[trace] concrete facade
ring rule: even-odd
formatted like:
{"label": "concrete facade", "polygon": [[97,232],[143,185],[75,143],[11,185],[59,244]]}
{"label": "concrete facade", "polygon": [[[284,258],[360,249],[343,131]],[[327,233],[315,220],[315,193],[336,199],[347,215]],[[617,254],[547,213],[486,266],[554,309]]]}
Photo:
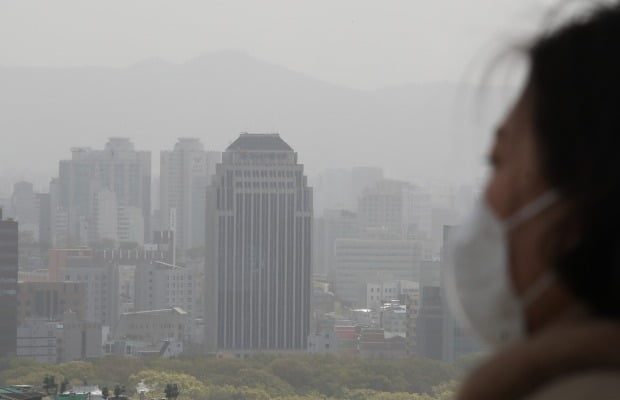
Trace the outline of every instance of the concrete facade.
{"label": "concrete facade", "polygon": [[65,312],[71,311],[76,313],[79,319],[85,319],[87,306],[87,282],[19,282],[18,287],[18,325],[28,318],[37,318],[46,319],[52,321],[61,319]]}
{"label": "concrete facade", "polygon": [[89,322],[79,319],[75,313],[67,312],[59,320],[53,321],[36,318],[28,318],[19,325],[17,339],[17,356],[47,363],[61,363],[80,360],[89,360],[99,358],[103,355],[103,330],[101,324],[96,322]]}
{"label": "concrete facade", "polygon": [[144,311],[122,314],[112,336],[116,339],[125,339],[143,341],[152,344],[167,340],[181,342],[185,340],[186,325],[188,321],[188,313],[179,308],[172,308],[170,309]]}
{"label": "concrete facade", "polygon": [[380,281],[368,283],[366,286],[366,308],[374,309],[378,309],[386,303],[389,303],[394,300],[404,300],[410,295],[419,292],[419,288],[420,286],[418,282],[402,280],[395,281],[391,280],[387,281]]}
{"label": "concrete facade", "polygon": [[0,209],[0,322],[0,357],[16,355],[18,300],[17,295],[18,287],[18,222],[11,220],[4,220],[2,216],[2,209]]}
{"label": "concrete facade", "polygon": [[336,239],[354,238],[360,238],[360,230],[356,213],[346,210],[339,210],[325,209],[322,217],[315,218],[313,234],[313,274],[327,276],[335,270],[335,245]]}
{"label": "concrete facade", "polygon": [[276,134],[243,134],[224,152],[222,163],[217,165],[214,180],[207,192],[207,230],[205,348],[207,352],[226,351],[238,352],[305,350],[310,329],[311,259],[312,247],[312,191],[303,172],[303,166],[297,162],[297,153]]}
{"label": "concrete facade", "polygon": [[[144,151],[136,151],[132,142],[127,138],[110,138],[103,150],[93,150],[89,148],[72,148],[72,159],[59,162],[58,199],[57,208],[68,212],[68,242],[85,245],[89,241],[97,241],[101,239],[99,233],[108,231],[97,225],[105,222],[101,217],[103,210],[95,210],[94,206],[101,202],[94,197],[101,197],[105,191],[113,192],[117,205],[137,207],[141,210],[144,223],[144,240],[148,240],[150,235],[151,201],[151,153]],[[105,201],[105,208],[115,212],[111,206],[111,201]]]}
{"label": "concrete facade", "polygon": [[347,305],[354,307],[365,307],[367,303],[367,284],[371,282],[391,280],[397,280],[418,281],[419,275],[419,256],[416,251],[416,242],[400,240],[373,240],[351,239],[337,239],[335,246],[336,269],[335,278],[335,295]]}
{"label": "concrete facade", "polygon": [[161,223],[160,229],[172,231],[171,211],[174,210],[176,220],[174,228],[176,235],[176,247],[186,250],[193,248],[203,247],[205,242],[205,202],[206,188],[211,182],[211,178],[215,171],[215,165],[221,161],[221,152],[205,151],[203,144],[196,138],[180,138],[172,151],[161,151],[160,156],[160,188],[159,195],[160,199]]}

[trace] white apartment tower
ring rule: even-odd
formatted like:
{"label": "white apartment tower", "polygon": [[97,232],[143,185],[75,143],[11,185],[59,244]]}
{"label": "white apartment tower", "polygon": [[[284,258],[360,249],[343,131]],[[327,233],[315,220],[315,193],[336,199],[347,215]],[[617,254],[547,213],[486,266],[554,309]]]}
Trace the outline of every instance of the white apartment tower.
{"label": "white apartment tower", "polygon": [[244,133],[226,149],[221,164],[217,165],[213,182],[207,191],[205,348],[207,352],[230,351],[239,354],[260,351],[292,351],[305,349],[310,328],[310,312],[312,232],[312,189],[308,186],[302,165],[297,163],[297,153],[277,134],[250,134]]}
{"label": "white apartment tower", "polygon": [[430,196],[418,187],[406,182],[385,179],[374,182],[374,185],[365,188],[358,199],[358,214],[360,227],[368,232],[383,232],[383,238],[408,240],[419,239],[423,236],[430,236],[431,228],[431,211]]}
{"label": "white apartment tower", "polygon": [[[136,151],[133,143],[127,138],[110,138],[103,150],[93,150],[89,148],[72,148],[72,160],[64,160],[59,163],[58,198],[54,211],[63,210],[68,213],[68,245],[86,244],[87,243],[75,243],[85,236],[91,241],[101,240],[98,230],[112,231],[111,227],[102,227],[102,210],[113,210],[115,202],[117,207],[135,207],[140,209],[144,226],[143,240],[149,239],[150,231],[151,199],[150,195],[151,177],[151,153],[146,151]],[[82,234],[84,230],[88,231],[86,235]]]}
{"label": "white apartment tower", "polygon": [[[205,246],[205,202],[206,188],[210,184],[211,176],[215,171],[215,165],[221,160],[221,152],[205,151],[202,143],[196,138],[180,138],[172,151],[162,151],[160,155],[160,195],[161,227],[165,230],[175,230],[176,247],[184,250]],[[171,220],[171,213],[176,213],[176,228]]]}

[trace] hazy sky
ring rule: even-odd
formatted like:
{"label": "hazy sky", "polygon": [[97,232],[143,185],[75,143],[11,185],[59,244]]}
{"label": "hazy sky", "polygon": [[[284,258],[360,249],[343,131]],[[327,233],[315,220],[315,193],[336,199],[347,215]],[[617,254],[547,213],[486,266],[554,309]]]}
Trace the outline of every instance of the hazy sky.
{"label": "hazy sky", "polygon": [[114,0],[98,1],[70,0],[14,1],[0,0],[0,64],[15,66],[125,66],[149,57],[159,57],[174,62],[183,62],[203,53],[223,49],[238,49],[257,57],[324,80],[357,88],[373,88],[411,82],[442,81],[464,81],[485,61],[508,43],[524,36],[534,28],[553,0],[467,0],[435,1],[403,0],[245,0],[196,0]]}
{"label": "hazy sky", "polygon": [[[254,57],[331,83],[366,90],[411,83],[446,82],[479,84],[486,67],[499,53],[529,37],[541,27],[541,20],[558,0],[453,0],[449,1],[389,0],[165,0],[113,0],[97,1],[75,0],[0,0],[0,66],[62,67],[88,66],[125,67],[153,57],[176,63],[183,63],[203,54],[230,49],[246,53]],[[106,136],[115,136],[118,132],[110,131],[95,137],[92,132],[79,143],[58,140],[53,148],[39,148],[40,164],[19,156],[25,151],[31,151],[31,137],[15,138],[12,148],[0,155],[0,189],[14,179],[31,179],[44,185],[57,173],[57,159],[68,157],[68,148],[79,144],[102,148]],[[42,116],[33,114],[19,123],[36,122]],[[431,123],[425,131],[414,133],[432,135],[435,127]],[[232,141],[237,132],[217,132]],[[160,147],[153,146],[155,165]],[[168,147],[174,142],[176,133],[171,131]],[[495,110],[490,119],[496,121],[501,117]],[[56,121],[60,126],[76,121]],[[310,150],[299,148],[307,158]],[[438,114],[437,123],[447,117]],[[477,143],[472,148],[478,149],[485,146]],[[51,130],[47,134],[57,136],[58,132]]]}

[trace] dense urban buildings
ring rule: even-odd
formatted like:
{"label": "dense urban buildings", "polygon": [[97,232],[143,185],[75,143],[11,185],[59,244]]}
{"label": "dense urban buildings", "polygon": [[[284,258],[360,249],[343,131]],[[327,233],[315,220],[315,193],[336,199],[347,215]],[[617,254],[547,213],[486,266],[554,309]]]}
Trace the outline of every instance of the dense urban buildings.
{"label": "dense urban buildings", "polygon": [[177,266],[158,261],[141,265],[135,270],[135,311],[142,311],[163,309],[174,307],[178,307],[191,312],[195,307],[195,294],[193,290],[196,284],[194,271],[190,268]]}
{"label": "dense urban buildings", "polygon": [[202,310],[200,302],[202,298],[200,291],[202,287],[197,270],[193,265],[184,266],[174,265],[159,261],[153,261],[149,263],[142,263],[135,268],[135,274],[133,283],[134,293],[134,311],[138,312],[156,310],[177,308],[183,310],[187,315],[186,331],[182,337],[189,342],[195,343],[204,336],[202,332],[196,332],[195,325],[195,320],[200,314]]}
{"label": "dense urban buildings", "polygon": [[30,182],[21,181],[14,184],[13,189],[13,193],[11,199],[11,206],[10,211],[7,215],[19,222],[19,227],[20,231],[27,230],[32,232],[38,235],[37,231],[39,230],[34,228],[38,222],[36,194],[32,183]]}
{"label": "dense urban buildings", "polygon": [[[464,355],[484,350],[482,345],[459,325],[449,310],[443,287],[439,286],[424,286],[421,291],[419,315],[417,316],[415,332],[415,354],[434,359],[455,360]],[[441,262],[445,263],[450,262],[450,252],[444,250],[450,246],[458,231],[459,226],[445,226],[443,230],[444,246]]]}
{"label": "dense urban buildings", "polygon": [[[441,286],[441,263],[446,261],[442,251],[453,234],[461,206],[472,191],[440,186],[426,186],[386,178],[381,168],[328,169],[317,177],[318,192],[310,188],[296,153],[278,134],[242,134],[222,153],[205,150],[199,138],[179,138],[173,149],[160,154],[160,176],[151,181],[150,153],[136,151],[128,138],[112,138],[102,151],[75,147],[72,159],[60,162],[60,176],[49,182],[49,193],[41,193],[34,184],[22,180],[12,185],[13,193],[0,199],[17,227],[15,243],[19,242],[18,277],[16,310],[10,311],[9,303],[3,303],[2,313],[16,312],[17,347],[8,352],[45,362],[90,358],[110,354],[169,357],[201,349],[210,354],[243,356],[262,351],[330,353],[371,358],[393,358],[411,354],[449,360],[480,349],[448,314]],[[315,213],[315,198],[320,204],[320,213]]]}
{"label": "dense urban buildings", "polygon": [[160,162],[160,207],[161,229],[174,231],[176,235],[176,247],[184,250],[203,247],[205,242],[205,200],[206,188],[211,182],[211,177],[215,172],[215,166],[221,159],[221,152],[206,151],[201,141],[196,138],[180,138],[172,151],[161,151]]}
{"label": "dense urban buildings", "polygon": [[443,359],[444,353],[444,324],[446,308],[439,287],[423,287],[421,291],[420,307],[416,322],[414,354],[424,357],[438,360]]}
{"label": "dense urban buildings", "polygon": [[18,287],[18,324],[22,324],[27,318],[37,318],[44,319],[49,321],[60,320],[66,312],[74,312],[78,318],[82,320],[86,319],[87,297],[88,282],[70,282],[72,281],[54,282],[48,281],[46,282],[19,282]]}
{"label": "dense urban buildings", "polygon": [[429,234],[431,229],[430,216],[430,198],[418,188],[406,182],[383,179],[375,182],[372,186],[365,187],[358,199],[358,213],[360,226],[367,229],[370,235],[374,230],[377,235],[381,234],[386,239],[418,239],[422,232]]}
{"label": "dense urban buildings", "polygon": [[335,258],[336,266],[334,282],[335,293],[344,304],[353,307],[367,307],[367,284],[373,282],[377,283],[396,280],[419,281],[419,266],[420,258],[416,248],[416,243],[412,241],[400,240],[337,239],[335,243]]}
{"label": "dense urban buildings", "polygon": [[326,210],[335,209],[345,209],[356,213],[358,205],[358,200],[364,189],[373,186],[377,182],[384,179],[384,172],[382,168],[378,167],[355,167],[351,169],[330,169],[320,172],[313,181],[314,188],[314,213],[316,217],[321,217]]}
{"label": "dense urban buildings", "polygon": [[321,217],[315,218],[313,229],[313,275],[319,275],[326,276],[335,270],[335,243],[337,239],[352,239],[360,237],[360,229],[356,213],[348,210],[336,210],[326,209]]}
{"label": "dense urban buildings", "polygon": [[[114,137],[109,139],[103,150],[95,150],[88,148],[72,148],[72,159],[59,162],[58,200],[52,202],[57,208],[52,212],[59,213],[55,218],[67,215],[68,241],[65,245],[84,245],[98,242],[105,239],[112,241],[126,240],[143,242],[149,240],[151,209],[151,152],[135,150],[134,144],[127,138]],[[132,218],[136,230],[129,238],[125,232],[119,232],[119,215]],[[141,222],[135,220],[135,215],[141,216]]]}
{"label": "dense urban buildings", "polygon": [[58,319],[36,318],[29,318],[20,323],[17,332],[17,357],[50,363],[56,363],[100,358],[103,354],[102,343],[104,332],[100,323],[85,321],[72,312],[66,312]]}
{"label": "dense urban buildings", "polygon": [[304,350],[310,331],[310,314],[312,231],[312,190],[308,187],[302,164],[298,164],[297,153],[277,134],[242,134],[225,151],[207,195],[207,230],[205,347],[208,352],[225,351],[238,352]]}
{"label": "dense urban buildings", "polygon": [[119,322],[114,334],[115,338],[131,339],[143,341],[152,344],[167,340],[175,341],[179,342],[184,340],[186,331],[185,326],[187,322],[187,314],[183,309],[177,308],[163,309],[125,313],[120,316]]}
{"label": "dense urban buildings", "polygon": [[9,219],[4,220],[2,214],[2,209],[0,209],[0,322],[0,357],[10,356],[16,354],[18,301],[17,295],[18,289],[18,222]]}

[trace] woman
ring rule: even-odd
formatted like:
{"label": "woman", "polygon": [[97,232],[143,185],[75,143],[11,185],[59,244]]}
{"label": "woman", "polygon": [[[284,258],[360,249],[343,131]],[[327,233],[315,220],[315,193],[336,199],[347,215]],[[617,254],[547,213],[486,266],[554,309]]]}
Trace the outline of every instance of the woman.
{"label": "woman", "polygon": [[445,275],[449,300],[455,311],[475,332],[495,349],[494,354],[466,379],[457,398],[462,400],[507,399],[593,399],[620,399],[620,4],[606,6],[543,35],[529,49],[530,73],[522,95],[498,131],[491,154],[492,173],[479,208],[470,222],[463,227],[453,250],[453,262]]}

